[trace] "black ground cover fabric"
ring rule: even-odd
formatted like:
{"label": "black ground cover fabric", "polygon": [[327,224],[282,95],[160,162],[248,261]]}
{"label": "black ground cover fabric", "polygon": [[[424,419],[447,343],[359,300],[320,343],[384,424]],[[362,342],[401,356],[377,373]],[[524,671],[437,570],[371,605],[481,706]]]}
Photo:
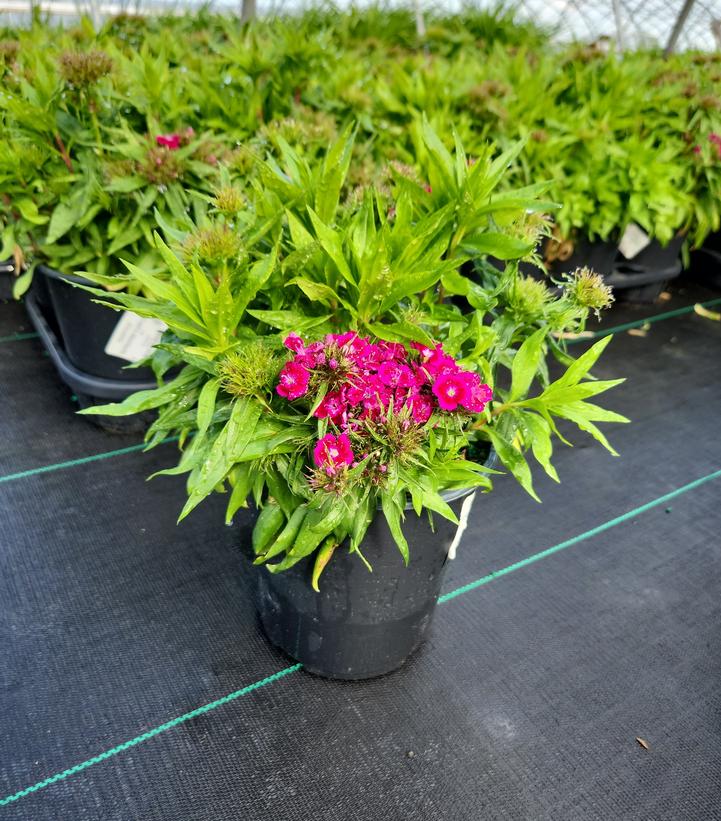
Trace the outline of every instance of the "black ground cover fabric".
{"label": "black ground cover fabric", "polygon": [[[56,370],[37,337],[25,338],[33,329],[21,304],[0,302],[0,415],[5,427],[0,442],[0,476],[136,444],[142,439],[137,435],[111,436],[86,420],[78,418],[75,414],[78,407],[72,400],[72,392],[59,380]],[[24,338],[16,339],[10,338],[18,334]]]}
{"label": "black ground cover fabric", "polygon": [[[544,559],[440,605],[429,642],[403,671],[365,684],[329,683],[299,671],[0,809],[0,817],[28,821],[216,819],[366,821],[381,819],[721,819],[721,478]],[[146,486],[145,476],[173,459],[170,444],[147,455],[136,452],[0,484],[0,764],[0,798],[291,664],[262,638],[239,570],[236,530],[222,525],[223,499],[209,500],[177,528],[173,522],[182,503],[182,481],[159,478]],[[592,441],[574,434],[575,449],[558,448],[559,485],[539,478],[540,506],[502,476],[493,495],[477,500],[469,529],[444,585],[449,591],[587,530],[721,467],[721,324],[690,314],[653,325],[646,337],[621,335],[613,341],[596,374],[629,379],[604,402],[635,420],[608,432],[621,457],[614,459]],[[2,475],[114,449],[137,440],[103,434],[77,416],[34,339],[1,350]],[[666,308],[615,310],[605,324],[616,325]],[[0,329],[18,324],[16,306],[0,306]],[[672,308],[710,295],[674,294]]]}

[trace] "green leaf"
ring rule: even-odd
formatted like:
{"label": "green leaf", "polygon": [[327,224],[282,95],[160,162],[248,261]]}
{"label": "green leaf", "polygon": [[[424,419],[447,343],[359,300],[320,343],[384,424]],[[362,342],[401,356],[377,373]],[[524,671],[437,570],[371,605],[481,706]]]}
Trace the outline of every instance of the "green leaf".
{"label": "green leaf", "polygon": [[455,178],[453,158],[431,126],[424,113],[421,128],[423,140],[430,159],[438,174],[447,194],[457,191]]}
{"label": "green leaf", "polygon": [[264,553],[275,539],[279,532],[286,522],[286,518],[280,506],[273,502],[268,501],[263,507],[258,517],[253,530],[252,539],[253,552],[257,555]]}
{"label": "green leaf", "polygon": [[216,439],[208,455],[196,475],[192,474],[188,482],[189,497],[179,517],[179,522],[184,518],[225,479],[232,467],[242,460],[244,451],[253,439],[257,423],[262,411],[262,406],[256,401],[249,399],[240,399],[234,401],[230,417]]}
{"label": "green leaf", "polygon": [[202,433],[207,429],[212,419],[215,408],[216,397],[221,381],[217,378],[210,378],[203,386],[198,399],[197,416],[197,423],[198,431]]}
{"label": "green leaf", "polygon": [[319,580],[320,576],[332,557],[338,546],[339,546],[334,536],[329,536],[321,546],[317,554],[313,569],[311,585],[316,592],[319,592]]}
{"label": "green leaf", "polygon": [[341,189],[350,165],[355,135],[355,129],[352,125],[348,125],[338,139],[331,147],[324,157],[320,178],[315,197],[315,209],[320,219],[327,223],[333,220],[338,204]]}
{"label": "green leaf", "polygon": [[248,306],[268,280],[275,269],[277,258],[277,248],[273,248],[272,252],[268,253],[251,267],[246,276],[241,287],[233,299],[233,311],[231,321],[231,331],[235,330],[240,322]]}
{"label": "green leaf", "polygon": [[318,317],[306,316],[297,311],[289,310],[247,310],[248,314],[271,326],[284,331],[294,330],[297,331],[309,329],[326,322],[331,318],[330,315],[326,315]]}
{"label": "green leaf", "polygon": [[601,393],[623,383],[625,379],[610,380],[580,383],[566,387],[553,383],[539,397],[548,407],[554,409]]}
{"label": "green leaf", "polygon": [[304,277],[295,277],[287,282],[288,285],[296,285],[310,300],[320,302],[327,306],[337,305],[341,305],[351,312],[353,311],[352,306],[348,303],[331,287],[322,283],[312,281]]}
{"label": "green leaf", "polygon": [[305,503],[297,507],[278,536],[265,553],[258,556],[254,563],[259,564],[284,552],[286,552],[291,548],[308,512],[308,508]]}
{"label": "green leaf", "polygon": [[180,396],[185,395],[198,378],[198,373],[193,368],[185,367],[176,378],[162,386],[154,389],[139,391],[129,396],[121,402],[95,406],[77,411],[80,415],[94,415],[125,416],[157,408],[174,401],[178,400]]}
{"label": "green leaf", "polygon": [[462,242],[462,248],[481,254],[489,255],[502,260],[511,260],[520,259],[526,256],[534,250],[535,242],[529,242],[504,234],[492,232],[485,232],[466,237]]}
{"label": "green leaf", "polygon": [[[587,403],[583,402],[577,402],[554,409],[555,414],[574,423],[582,430],[588,433],[613,455],[618,456],[617,452],[610,444],[605,436],[595,424],[590,419],[596,418],[600,409],[594,405],[587,407]],[[621,420],[614,419],[613,421],[629,421],[622,417]]]}
{"label": "green leaf", "polygon": [[51,217],[47,236],[45,241],[47,245],[52,245],[78,223],[84,214],[85,208],[82,200],[77,199],[71,203],[61,202],[56,206]]}
{"label": "green leaf", "polygon": [[13,283],[12,290],[13,299],[20,299],[27,291],[32,283],[33,275],[33,269],[29,269],[16,278]]}
{"label": "green leaf", "polygon": [[342,242],[340,236],[333,229],[326,225],[311,208],[307,208],[318,240],[321,246],[346,281],[355,286],[355,281],[343,252]]}
{"label": "green leaf", "polygon": [[21,198],[12,204],[19,210],[21,215],[26,221],[36,225],[42,225],[48,222],[48,217],[39,214],[37,205],[34,201],[28,198]]}
{"label": "green leaf", "polygon": [[545,327],[539,329],[526,339],[514,356],[511,369],[512,379],[509,401],[516,401],[526,395],[538,370],[543,352],[544,341],[549,330]]}
{"label": "green leaf", "polygon": [[553,387],[562,387],[576,385],[591,369],[610,342],[613,337],[610,335],[601,339],[592,346],[570,365],[566,371],[553,385]]}
{"label": "green leaf", "polygon": [[434,340],[419,326],[406,321],[394,323],[369,323],[365,325],[371,333],[378,338],[387,341],[413,341],[421,343],[432,348],[435,344]]}
{"label": "green leaf", "polygon": [[236,467],[231,473],[229,477],[232,487],[231,493],[226,510],[225,524],[230,525],[236,512],[242,507],[247,507],[247,498],[251,490],[252,485],[255,478],[255,472],[251,463],[244,463]]}
{"label": "green leaf", "polygon": [[510,471],[529,495],[537,501],[541,501],[533,488],[531,471],[523,454],[491,427],[486,427],[485,431],[490,438],[500,460]]}
{"label": "green leaf", "polygon": [[389,529],[403,558],[404,562],[407,566],[409,562],[409,548],[401,527],[401,519],[402,513],[399,504],[385,493],[381,497],[381,502],[384,515],[388,524]]}
{"label": "green leaf", "polygon": [[551,461],[552,453],[553,449],[551,437],[551,429],[547,422],[542,417],[531,412],[522,413],[524,423],[528,429],[531,438],[530,445],[535,458],[544,469],[547,474],[558,483],[560,480],[556,470]]}

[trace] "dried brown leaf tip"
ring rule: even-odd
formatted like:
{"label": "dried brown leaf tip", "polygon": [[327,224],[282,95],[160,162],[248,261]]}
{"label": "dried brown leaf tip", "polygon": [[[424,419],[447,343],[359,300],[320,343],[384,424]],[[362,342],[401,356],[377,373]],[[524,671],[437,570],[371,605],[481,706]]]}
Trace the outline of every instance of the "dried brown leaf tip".
{"label": "dried brown leaf tip", "polygon": [[648,742],[644,739],[640,737],[636,737],[635,739],[638,744],[645,750],[649,750],[650,748]]}
{"label": "dried brown leaf tip", "polygon": [[629,335],[639,337],[646,337],[651,327],[650,323],[645,323],[638,328],[629,329],[628,332]]}
{"label": "dried brown leaf tip", "polygon": [[721,313],[708,310],[702,305],[698,303],[694,305],[694,312],[698,315],[711,320],[717,321],[721,321]]}

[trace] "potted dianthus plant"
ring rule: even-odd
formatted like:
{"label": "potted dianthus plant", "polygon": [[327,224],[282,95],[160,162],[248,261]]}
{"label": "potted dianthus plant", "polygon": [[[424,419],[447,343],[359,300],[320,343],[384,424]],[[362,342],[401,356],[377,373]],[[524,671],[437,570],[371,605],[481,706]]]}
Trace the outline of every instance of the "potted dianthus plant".
{"label": "potted dianthus plant", "polygon": [[[352,134],[346,132],[319,162],[285,146],[281,156],[262,161],[255,188],[232,215],[222,213],[204,234],[236,232],[241,240],[226,258],[203,256],[202,246],[190,261],[182,256],[189,240],[178,235],[156,245],[168,266],[165,279],[133,270],[143,281],[145,297],[96,289],[99,301],[162,320],[169,326],[154,356],[158,374],[179,368],[160,387],[87,412],[122,415],[156,409],[159,415],[146,435],[150,447],[177,435],[181,451],[178,465],[160,473],[187,474],[188,499],[181,520],[214,490],[228,493],[227,522],[238,514],[244,562],[255,575],[258,611],[269,639],[312,672],[335,678],[361,679],[393,671],[418,647],[428,629],[449,555],[454,555],[477,491],[490,491],[495,457],[535,498],[528,453],[557,481],[551,458],[557,419],[569,420],[610,448],[596,421],[627,421],[587,400],[621,381],[591,380],[588,374],[609,339],[600,340],[574,361],[563,348],[564,334],[581,330],[590,314],[610,303],[608,288],[588,270],[567,275],[556,292],[518,272],[518,261],[532,254],[545,227],[543,186],[499,192],[497,187],[512,156],[466,158],[458,140],[452,154],[424,123],[424,149],[417,158],[419,184],[408,173],[391,174],[384,189],[348,190],[344,183],[351,158]],[[483,261],[490,256],[509,260],[504,272]],[[550,377],[548,358],[559,359],[557,379]]]}

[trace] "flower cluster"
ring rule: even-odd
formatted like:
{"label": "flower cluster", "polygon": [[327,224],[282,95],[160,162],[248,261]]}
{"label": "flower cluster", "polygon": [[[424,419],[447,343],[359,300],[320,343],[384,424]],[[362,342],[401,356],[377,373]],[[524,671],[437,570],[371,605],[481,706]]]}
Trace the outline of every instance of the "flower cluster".
{"label": "flower cluster", "polygon": [[331,334],[306,346],[298,335],[290,334],[283,343],[295,355],[281,370],[276,391],[280,396],[292,401],[305,397],[313,404],[323,395],[312,413],[316,418],[327,419],[339,431],[338,435],[328,434],[319,440],[314,450],[314,464],[330,475],[355,462],[351,439],[369,423],[385,423],[391,415],[403,419],[401,431],[407,441],[413,441],[413,429],[425,425],[435,412],[454,412],[481,413],[491,398],[491,389],[474,373],[460,368],[455,359],[444,352],[441,344],[431,347],[411,342],[410,350],[400,343],[370,340],[352,331],[342,334]]}
{"label": "flower cluster", "polygon": [[[708,135],[709,142],[713,145],[717,155],[721,158],[721,135],[713,132]],[[694,153],[701,154],[702,150],[700,145],[695,145],[693,148]]]}
{"label": "flower cluster", "polygon": [[195,135],[193,127],[189,127],[182,133],[177,133],[161,134],[156,136],[156,146],[167,148],[170,151],[178,150],[181,146],[185,145],[193,139]]}

